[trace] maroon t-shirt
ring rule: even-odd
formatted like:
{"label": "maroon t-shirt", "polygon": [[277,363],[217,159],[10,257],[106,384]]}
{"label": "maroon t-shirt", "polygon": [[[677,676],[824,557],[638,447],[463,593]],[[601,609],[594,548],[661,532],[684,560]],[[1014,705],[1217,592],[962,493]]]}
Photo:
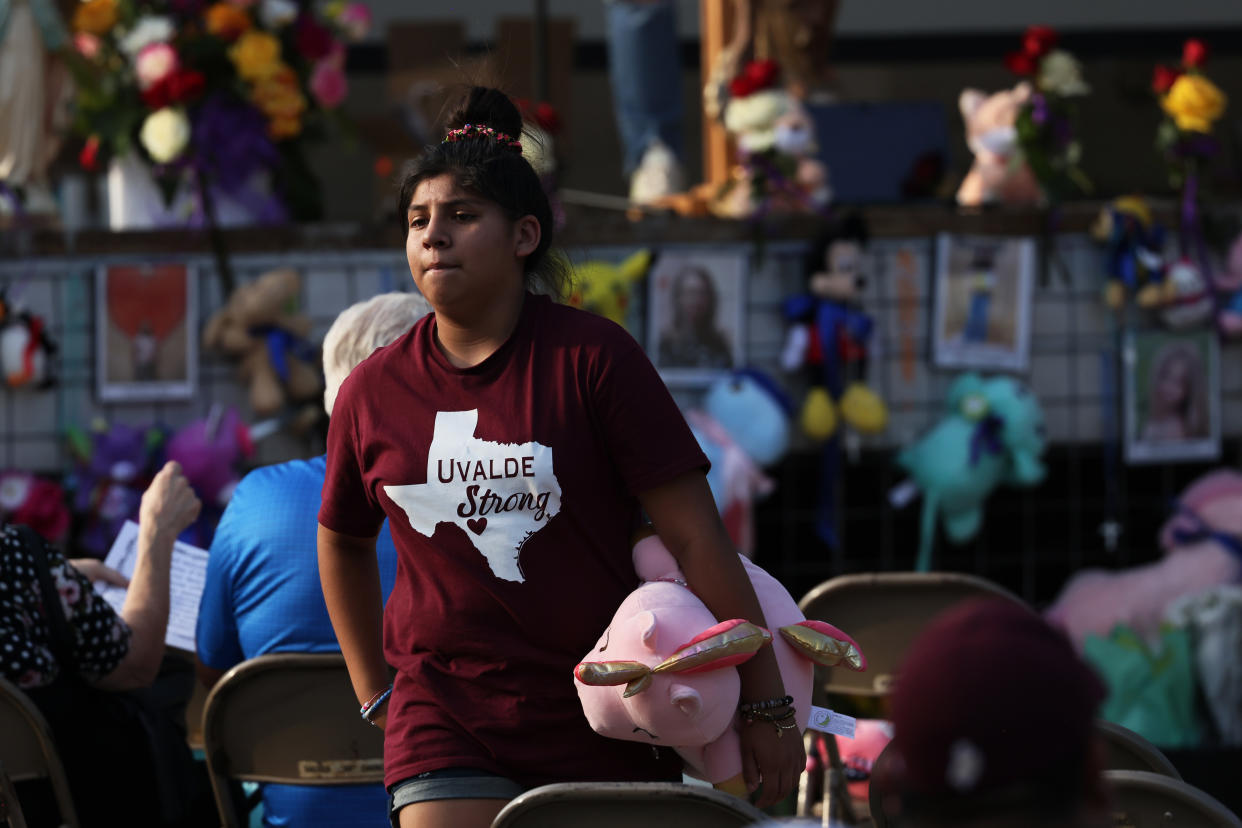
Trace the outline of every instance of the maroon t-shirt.
{"label": "maroon t-shirt", "polygon": [[425,317],[404,337],[377,352],[351,373],[340,390],[329,429],[327,471],[319,522],[336,533],[371,537],[387,515],[399,556],[396,584],[384,612],[385,657],[398,673],[388,711],[385,762],[386,784],[441,767],[471,767],[496,772],[529,786],[557,781],[675,779],[679,765],[669,750],[659,760],[649,745],[603,738],[591,730],[581,710],[571,672],[609,623],[614,610],[637,583],[629,542],[641,510],[635,495],[708,463],[666,388],[640,347],[621,327],[599,317],[529,294],[510,340],[483,362],[466,370],[453,367],[435,345],[435,317]]}

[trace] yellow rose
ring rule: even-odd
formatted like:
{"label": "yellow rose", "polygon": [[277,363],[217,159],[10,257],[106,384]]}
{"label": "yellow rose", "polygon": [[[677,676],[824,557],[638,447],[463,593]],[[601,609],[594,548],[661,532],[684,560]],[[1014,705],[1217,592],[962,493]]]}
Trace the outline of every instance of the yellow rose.
{"label": "yellow rose", "polygon": [[117,23],[117,5],[116,0],[87,0],[76,7],[73,18],[73,26],[75,30],[99,36],[106,34]]}
{"label": "yellow rose", "polygon": [[301,90],[297,76],[291,68],[280,64],[272,74],[255,83],[252,92],[252,100],[268,119],[268,130],[271,137],[277,140],[297,136],[301,130],[300,117],[307,107],[307,101]]}
{"label": "yellow rose", "polygon": [[1223,92],[1204,76],[1186,73],[1178,77],[1161,101],[1161,106],[1174,120],[1178,128],[1183,131],[1207,133],[1211,131],[1213,122],[1221,117],[1226,108],[1227,100]]}
{"label": "yellow rose", "polygon": [[205,17],[208,32],[226,41],[233,41],[252,28],[250,16],[243,10],[229,3],[220,2],[208,8]]}
{"label": "yellow rose", "polygon": [[278,71],[283,65],[280,61],[280,42],[270,34],[252,29],[244,33],[230,49],[229,54],[240,76],[248,81],[257,81],[269,77]]}

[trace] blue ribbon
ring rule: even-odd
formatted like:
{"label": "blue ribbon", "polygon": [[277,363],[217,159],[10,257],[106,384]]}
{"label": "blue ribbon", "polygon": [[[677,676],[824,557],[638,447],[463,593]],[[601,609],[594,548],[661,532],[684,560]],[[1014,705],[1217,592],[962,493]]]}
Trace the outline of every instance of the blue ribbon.
{"label": "blue ribbon", "polygon": [[984,451],[998,455],[1003,452],[1003,445],[1001,439],[1004,423],[1003,419],[995,414],[989,414],[977,423],[972,433],[970,445],[970,465],[975,467],[981,458]]}
{"label": "blue ribbon", "polygon": [[1176,507],[1179,514],[1190,521],[1193,527],[1174,526],[1171,533],[1173,540],[1180,544],[1196,543],[1208,540],[1217,542],[1242,563],[1242,537],[1214,529],[1206,524],[1198,514],[1183,504],[1177,502]]}
{"label": "blue ribbon", "polygon": [[296,358],[306,361],[313,361],[314,354],[309,344],[282,328],[275,326],[263,326],[250,330],[252,336],[261,337],[265,340],[270,361],[282,383],[287,383],[289,379],[288,355],[292,354]]}

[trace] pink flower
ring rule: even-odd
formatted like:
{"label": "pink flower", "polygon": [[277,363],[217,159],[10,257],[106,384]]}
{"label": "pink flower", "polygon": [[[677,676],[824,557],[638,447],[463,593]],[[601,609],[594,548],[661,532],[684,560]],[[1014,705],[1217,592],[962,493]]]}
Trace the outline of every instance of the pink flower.
{"label": "pink flower", "polygon": [[150,43],[138,53],[135,63],[135,68],[139,89],[145,91],[166,78],[179,68],[179,60],[176,52],[172,46],[165,42]]}
{"label": "pink flower", "polygon": [[93,60],[98,54],[100,49],[101,43],[100,39],[96,36],[87,32],[81,31],[75,33],[73,39],[75,48],[82,57],[88,60]]}
{"label": "pink flower", "polygon": [[315,65],[309,83],[310,90],[320,105],[326,109],[334,109],[342,103],[347,93],[347,81],[340,60],[330,55]]}
{"label": "pink flower", "polygon": [[369,8],[362,3],[353,2],[346,5],[340,13],[337,22],[351,41],[359,41],[366,37],[372,23],[372,17]]}

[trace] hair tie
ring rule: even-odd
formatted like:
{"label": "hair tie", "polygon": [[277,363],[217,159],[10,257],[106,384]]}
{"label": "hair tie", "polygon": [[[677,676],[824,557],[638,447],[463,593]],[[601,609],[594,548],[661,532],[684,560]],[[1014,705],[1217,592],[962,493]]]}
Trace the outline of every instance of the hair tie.
{"label": "hair tie", "polygon": [[520,154],[522,150],[521,142],[487,125],[476,125],[467,123],[463,127],[448,131],[441,143],[452,143],[473,136],[481,136],[491,138],[507,148],[512,149]]}

